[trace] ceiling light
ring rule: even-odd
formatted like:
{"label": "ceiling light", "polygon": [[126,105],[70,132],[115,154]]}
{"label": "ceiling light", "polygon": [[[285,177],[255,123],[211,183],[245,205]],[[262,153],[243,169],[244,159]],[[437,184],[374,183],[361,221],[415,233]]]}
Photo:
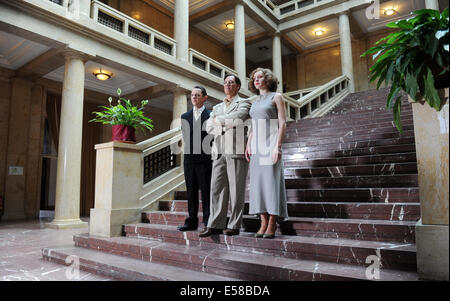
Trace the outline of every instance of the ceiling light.
{"label": "ceiling light", "polygon": [[320,36],[324,34],[325,34],[325,30],[322,28],[318,28],[314,30],[315,35]]}
{"label": "ceiling light", "polygon": [[390,16],[396,13],[396,10],[393,8],[387,8],[389,9],[384,9],[384,13],[386,16]]}
{"label": "ceiling light", "polygon": [[102,81],[109,80],[107,79],[111,78],[112,74],[106,72],[101,70],[101,68],[99,72],[94,72],[94,74],[96,77],[98,79]]}
{"label": "ceiling light", "polygon": [[227,22],[225,24],[226,28],[230,30],[234,28],[234,22],[232,21]]}

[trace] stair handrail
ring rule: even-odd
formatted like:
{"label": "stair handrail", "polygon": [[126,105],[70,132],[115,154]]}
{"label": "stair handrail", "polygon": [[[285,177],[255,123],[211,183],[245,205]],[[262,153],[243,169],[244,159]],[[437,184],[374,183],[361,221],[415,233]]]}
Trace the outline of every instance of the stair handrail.
{"label": "stair handrail", "polygon": [[[181,145],[182,137],[181,127],[177,127],[151,138],[137,144],[141,151],[141,159],[143,163],[141,171],[143,176],[142,189],[139,199],[140,199],[140,206],[142,210],[156,202],[165,195],[184,184],[184,169],[181,163],[182,161],[181,157],[182,153]],[[170,162],[169,166],[163,167],[160,172],[150,176],[150,179],[146,179],[147,170],[145,170],[146,166],[146,159],[160,150],[166,157],[163,162]]]}
{"label": "stair handrail", "polygon": [[[305,96],[305,92],[306,94],[306,95],[318,88],[321,86],[315,86],[313,87],[307,88],[299,90],[288,92],[284,93],[284,95],[288,96],[296,100],[300,99],[301,97]],[[293,96],[299,95],[299,97],[297,98]]]}
{"label": "stair handrail", "polygon": [[[344,99],[350,92],[348,85],[349,79],[346,75],[342,75],[322,85],[317,87],[311,92],[297,100],[289,96],[299,92],[295,91],[283,94],[286,104],[287,116],[288,120],[299,120],[305,118],[319,117],[324,115],[327,113]],[[312,106],[315,100],[315,107]]]}

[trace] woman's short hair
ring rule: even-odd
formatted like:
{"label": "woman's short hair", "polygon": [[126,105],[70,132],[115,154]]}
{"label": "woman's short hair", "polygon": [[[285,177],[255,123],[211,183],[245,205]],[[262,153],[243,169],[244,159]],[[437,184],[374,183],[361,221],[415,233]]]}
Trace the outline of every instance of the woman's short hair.
{"label": "woman's short hair", "polygon": [[252,92],[258,95],[259,95],[259,90],[255,88],[254,83],[254,74],[260,71],[263,73],[265,83],[269,91],[274,92],[276,92],[279,82],[278,80],[270,69],[262,68],[258,68],[254,70],[253,70],[250,76],[249,89]]}

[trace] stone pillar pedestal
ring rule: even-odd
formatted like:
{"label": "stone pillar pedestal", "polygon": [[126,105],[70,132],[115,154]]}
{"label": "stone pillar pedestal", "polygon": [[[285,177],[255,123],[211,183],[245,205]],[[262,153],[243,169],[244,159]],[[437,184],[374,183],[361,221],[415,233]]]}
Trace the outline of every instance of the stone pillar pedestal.
{"label": "stone pillar pedestal", "polygon": [[177,43],[176,55],[177,59],[187,62],[189,57],[188,53],[189,45],[189,1],[183,0],[175,0],[174,15],[174,37]]}
{"label": "stone pillar pedestal", "polygon": [[281,42],[281,38],[279,33],[276,33],[273,38],[273,71],[274,75],[278,78],[279,84],[277,88],[277,92],[282,93],[283,93],[283,89],[282,68],[282,63]]}
{"label": "stone pillar pedestal", "polygon": [[91,209],[89,233],[93,235],[105,237],[122,236],[122,224],[134,223],[139,222],[141,211],[139,198],[141,194],[143,182],[141,152],[136,145],[132,144],[122,143],[115,141],[96,145],[95,148],[97,152],[96,163],[95,208]]}
{"label": "stone pillar pedestal", "polygon": [[234,68],[238,74],[238,76],[241,80],[241,81],[245,89],[246,77],[246,60],[245,37],[245,19],[244,8],[243,4],[239,3],[235,7],[235,28],[234,51]]}
{"label": "stone pillar pedestal", "polygon": [[80,191],[82,136],[84,91],[85,69],[84,62],[85,58],[82,54],[69,50],[64,52],[65,60],[65,68],[62,97],[61,116],[58,157],[55,205],[55,217],[53,221],[47,224],[48,227],[57,229],[86,227],[87,223],[80,220]]}
{"label": "stone pillar pedestal", "polygon": [[439,4],[438,0],[425,0],[425,6],[428,10],[429,9],[439,10]]}
{"label": "stone pillar pedestal", "polygon": [[436,280],[449,280],[449,114],[448,87],[445,91],[446,105],[438,112],[426,103],[412,103],[418,168],[418,175],[421,211],[421,219],[416,226],[416,239],[418,272],[421,279]]}
{"label": "stone pillar pedestal", "polygon": [[349,81],[349,89],[351,93],[355,92],[354,76],[353,69],[352,53],[351,34],[350,29],[348,11],[339,15],[339,23],[340,43],[341,65],[343,74],[348,76],[350,80]]}

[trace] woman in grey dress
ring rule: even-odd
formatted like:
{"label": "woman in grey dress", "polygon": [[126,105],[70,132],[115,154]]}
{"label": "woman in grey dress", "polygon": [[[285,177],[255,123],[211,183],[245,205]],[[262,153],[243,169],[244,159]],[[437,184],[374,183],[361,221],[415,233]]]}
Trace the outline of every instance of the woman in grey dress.
{"label": "woman in grey dress", "polygon": [[285,104],[281,94],[275,92],[278,85],[278,81],[269,69],[256,68],[251,75],[252,80],[249,85],[250,90],[257,94],[253,101],[249,114],[252,119],[252,132],[249,137],[245,153],[246,158],[250,163],[250,203],[249,214],[259,214],[261,218],[261,225],[255,237],[260,238],[274,238],[277,225],[277,219],[281,221],[287,219],[287,208],[284,175],[284,168],[281,156],[282,151],[281,146],[285,136],[286,128],[286,119]]}

